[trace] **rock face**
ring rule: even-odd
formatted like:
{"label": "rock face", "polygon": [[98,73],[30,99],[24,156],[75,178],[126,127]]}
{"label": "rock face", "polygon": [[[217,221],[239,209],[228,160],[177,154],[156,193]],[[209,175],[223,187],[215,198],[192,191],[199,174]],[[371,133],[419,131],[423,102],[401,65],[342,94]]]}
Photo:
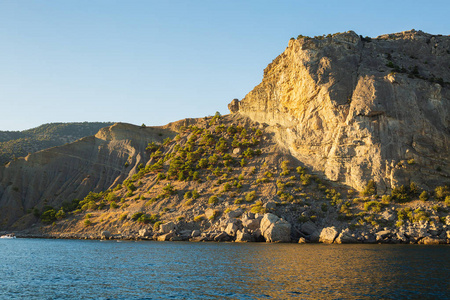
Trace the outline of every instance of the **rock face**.
{"label": "rock face", "polygon": [[371,178],[376,182],[377,188],[381,191],[414,181],[425,188],[441,184],[450,174],[450,37],[432,35],[415,30],[378,37],[374,39],[362,38],[353,32],[341,33],[321,38],[307,38],[291,39],[286,50],[265,68],[263,82],[257,86],[239,103],[235,100],[229,106],[231,113],[237,112],[259,122],[267,123],[278,141],[296,157],[319,173],[324,173],[330,180],[341,181],[361,191]]}
{"label": "rock face", "polygon": [[261,221],[260,228],[262,234],[267,242],[290,242],[291,240],[290,236],[291,230],[291,224],[275,215],[270,213],[264,215]]}
{"label": "rock face", "polygon": [[149,156],[145,149],[149,142],[154,141],[161,142],[167,135],[172,137],[176,134],[169,129],[159,128],[142,128],[134,125],[118,123],[109,127],[102,128],[96,135],[81,139],[73,143],[37,152],[11,162],[0,168],[0,218],[3,222],[0,226],[6,227],[10,226],[28,211],[34,208],[42,209],[43,205],[49,205],[59,208],[63,201],[71,201],[75,198],[82,199],[91,191],[98,192],[108,189],[137,172],[137,165],[148,162]]}

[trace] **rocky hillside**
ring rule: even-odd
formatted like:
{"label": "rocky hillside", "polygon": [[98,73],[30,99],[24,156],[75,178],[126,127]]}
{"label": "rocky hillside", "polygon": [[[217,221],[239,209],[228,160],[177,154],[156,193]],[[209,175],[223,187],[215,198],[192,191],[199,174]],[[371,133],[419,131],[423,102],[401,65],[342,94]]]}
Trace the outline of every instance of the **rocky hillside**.
{"label": "rocky hillside", "polygon": [[288,149],[290,153],[316,171],[322,173],[332,181],[345,183],[358,190],[362,189],[369,180],[375,180],[379,192],[386,192],[393,188],[413,182],[426,189],[450,181],[450,37],[429,34],[413,30],[399,33],[380,36],[374,39],[362,37],[353,32],[342,33],[312,38],[300,36],[296,39],[291,39],[286,50],[265,68],[263,81],[241,101],[235,100],[229,105],[230,110],[245,115],[256,121],[270,125],[269,129],[275,134],[277,143]]}
{"label": "rocky hillside", "polygon": [[66,145],[34,153],[0,167],[0,230],[19,230],[19,234],[68,238],[100,238],[211,241],[238,241],[356,243],[416,243],[435,244],[450,243],[449,124],[449,38],[411,31],[371,39],[361,37],[352,32],[314,38],[302,37],[290,40],[288,49],[266,68],[263,81],[241,101],[235,99],[230,105],[231,115],[182,120],[162,127],[141,127],[125,124],[117,124],[100,130],[97,134]]}
{"label": "rocky hillside", "polygon": [[22,131],[0,131],[0,165],[3,165],[7,162],[16,158],[25,156],[29,153],[33,153],[45,149],[73,142],[84,137],[94,135],[101,128],[113,125],[113,123],[97,122],[84,122],[82,123],[55,123],[45,124],[38,127]]}

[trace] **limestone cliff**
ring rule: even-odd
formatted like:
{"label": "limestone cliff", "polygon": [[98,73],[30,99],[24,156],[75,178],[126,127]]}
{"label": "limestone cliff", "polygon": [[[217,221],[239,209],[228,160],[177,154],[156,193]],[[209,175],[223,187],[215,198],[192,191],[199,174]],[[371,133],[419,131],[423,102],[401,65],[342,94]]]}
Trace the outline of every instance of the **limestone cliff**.
{"label": "limestone cliff", "polygon": [[0,220],[2,220],[2,226],[9,226],[33,208],[41,209],[45,205],[59,207],[64,200],[69,202],[76,198],[82,199],[91,191],[97,192],[105,190],[135,173],[138,165],[142,163],[145,165],[149,158],[145,150],[150,141],[160,142],[167,137],[173,137],[174,133],[169,129],[155,127],[151,128],[145,128],[127,124],[119,123],[102,129],[94,136],[83,138],[73,143],[40,151],[10,162],[5,166],[0,168]]}
{"label": "limestone cliff", "polygon": [[360,37],[353,31],[315,38],[302,37],[290,40],[287,49],[264,70],[264,79],[242,101],[234,100],[229,106],[231,112],[238,112],[256,121],[269,124],[279,143],[290,150],[291,154],[318,172],[335,181],[340,181],[360,190],[372,178],[380,191],[413,181],[426,188],[448,181],[450,173],[450,37],[433,35],[412,30],[405,32],[380,36],[374,39]]}

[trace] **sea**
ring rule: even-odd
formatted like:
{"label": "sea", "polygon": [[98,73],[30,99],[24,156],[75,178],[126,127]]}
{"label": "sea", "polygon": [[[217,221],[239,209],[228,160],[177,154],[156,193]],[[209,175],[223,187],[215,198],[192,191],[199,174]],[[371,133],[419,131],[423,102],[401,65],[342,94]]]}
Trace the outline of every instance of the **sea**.
{"label": "sea", "polygon": [[348,245],[296,244],[184,242],[71,240],[41,239],[17,239],[0,239],[0,299],[450,299],[450,247],[446,245],[433,246],[417,245],[374,245],[364,244]]}

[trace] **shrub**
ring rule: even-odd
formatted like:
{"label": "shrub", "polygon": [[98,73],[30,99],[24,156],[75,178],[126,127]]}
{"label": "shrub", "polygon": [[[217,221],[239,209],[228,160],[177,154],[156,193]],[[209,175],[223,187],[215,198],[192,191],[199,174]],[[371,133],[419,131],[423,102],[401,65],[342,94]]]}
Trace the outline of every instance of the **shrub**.
{"label": "shrub", "polygon": [[194,222],[199,222],[203,220],[204,220],[205,216],[203,215],[199,215],[195,217],[194,218]]}
{"label": "shrub", "polygon": [[440,201],[444,200],[446,196],[450,195],[450,191],[448,186],[437,186],[435,190],[435,198]]}
{"label": "shrub", "polygon": [[210,197],[208,201],[209,204],[217,204],[219,199],[218,198],[218,197],[214,195]]}
{"label": "shrub", "polygon": [[154,223],[153,227],[154,231],[158,231],[160,229],[160,225],[163,223],[160,221],[158,221]]}
{"label": "shrub", "polygon": [[403,185],[394,188],[391,193],[392,197],[397,201],[402,203],[403,202],[407,202],[410,200],[408,188]]}
{"label": "shrub", "polygon": [[263,207],[263,205],[262,201],[258,200],[256,203],[251,206],[251,210],[249,210],[253,213],[260,213],[262,214],[267,212],[266,208]]}
{"label": "shrub", "polygon": [[427,201],[429,198],[428,192],[426,191],[424,191],[420,194],[419,199],[422,201]]}
{"label": "shrub", "polygon": [[368,196],[375,195],[376,191],[376,189],[375,182],[373,180],[369,180],[366,186],[362,192],[363,197],[364,196]]}
{"label": "shrub", "polygon": [[140,212],[138,212],[134,213],[131,217],[131,218],[133,221],[137,221],[144,213]]}
{"label": "shrub", "polygon": [[87,227],[92,225],[92,222],[88,219],[87,218],[84,222],[84,226]]}
{"label": "shrub", "polygon": [[245,196],[245,200],[248,202],[252,202],[256,197],[256,192],[254,191],[250,191],[252,192],[248,192]]}
{"label": "shrub", "polygon": [[62,208],[56,213],[56,216],[55,214],[56,219],[60,220],[66,217],[66,214]]}
{"label": "shrub", "polygon": [[120,206],[114,201],[110,203],[110,208],[112,209],[116,209]]}
{"label": "shrub", "polygon": [[380,212],[382,207],[382,204],[380,202],[374,201],[369,201],[364,204],[364,209],[365,211],[369,211],[370,209],[375,212]]}
{"label": "shrub", "polygon": [[122,214],[119,218],[119,220],[123,221],[127,219],[128,215],[126,214]]}

